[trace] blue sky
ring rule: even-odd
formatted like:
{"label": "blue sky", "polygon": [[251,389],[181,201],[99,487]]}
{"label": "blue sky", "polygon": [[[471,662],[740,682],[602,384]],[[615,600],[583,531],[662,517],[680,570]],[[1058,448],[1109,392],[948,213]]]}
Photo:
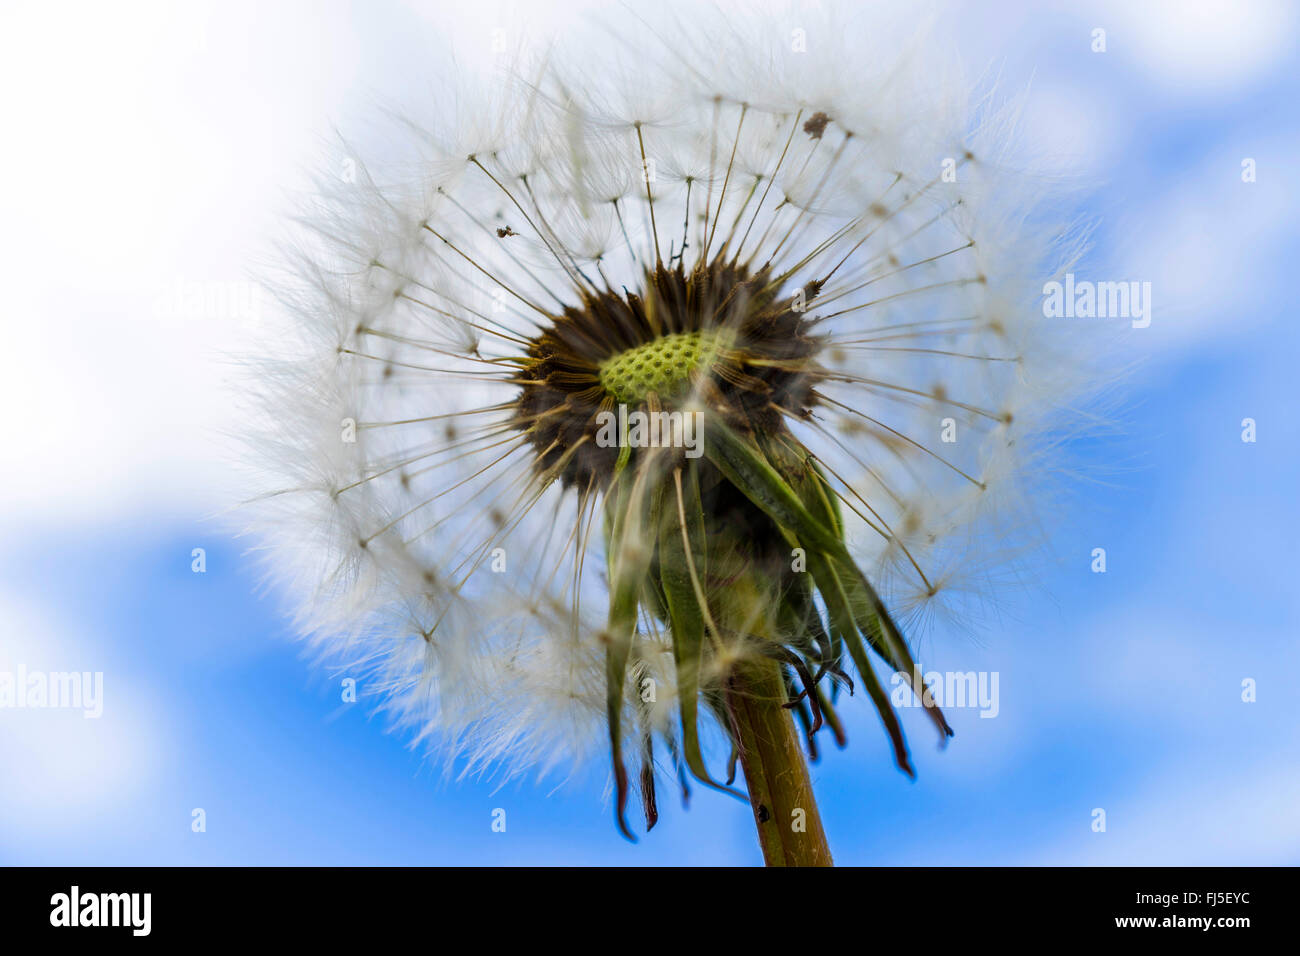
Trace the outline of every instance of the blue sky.
{"label": "blue sky", "polygon": [[[634,847],[616,835],[604,797],[603,765],[564,781],[451,781],[359,704],[343,704],[337,677],[310,667],[247,556],[210,515],[223,504],[225,448],[215,432],[231,424],[216,354],[238,343],[238,328],[216,316],[165,317],[148,305],[180,279],[240,277],[281,193],[315,160],[322,130],[357,120],[372,92],[392,93],[401,77],[391,61],[429,37],[470,38],[513,15],[504,3],[460,13],[435,4],[297,7],[233,4],[176,11],[139,5],[111,15],[78,10],[70,40],[55,36],[58,12],[14,7],[29,53],[3,69],[48,69],[43,103],[17,102],[11,115],[33,148],[8,162],[2,209],[26,239],[5,238],[14,302],[2,388],[14,422],[0,474],[0,667],[104,672],[104,715],[0,709],[0,862],[54,864],[501,864],[751,864],[761,862],[746,806],[697,788],[689,811],[666,796],[660,826]],[[1154,323],[1123,339],[1123,363],[1137,361],[1111,432],[1070,448],[1089,480],[1072,484],[1037,576],[978,636],[936,630],[923,645],[934,667],[1000,672],[999,716],[955,711],[956,740],[938,754],[922,721],[906,715],[920,778],[911,783],[890,766],[885,739],[866,707],[848,707],[850,747],[827,754],[814,771],[828,835],[841,864],[1300,863],[1300,758],[1296,487],[1300,471],[1293,263],[1300,259],[1300,73],[1293,6],[1250,3],[999,5],[1000,19],[959,3],[940,19],[974,66],[996,59],[1007,87],[1031,89],[1026,118],[1044,150],[1089,180],[1082,208],[1098,221],[1095,249],[1076,272],[1153,282]],[[74,159],[47,116],[82,118],[93,156]],[[308,17],[310,44],[272,56]],[[32,66],[58,39],[70,60]],[[1089,51],[1090,29],[1107,28],[1108,52]],[[1093,548],[1107,549],[1107,573],[1090,571]],[[1255,158],[1259,180],[1242,183],[1240,161]],[[190,571],[194,547],[206,548],[207,572]],[[1245,417],[1257,420],[1258,441],[1240,441]],[[205,810],[206,832],[191,831],[193,809]],[[1106,810],[1106,832],[1092,831],[1093,809]],[[1242,680],[1255,680],[1257,700],[1242,702]],[[506,810],[506,833],[491,830],[495,809]]]}

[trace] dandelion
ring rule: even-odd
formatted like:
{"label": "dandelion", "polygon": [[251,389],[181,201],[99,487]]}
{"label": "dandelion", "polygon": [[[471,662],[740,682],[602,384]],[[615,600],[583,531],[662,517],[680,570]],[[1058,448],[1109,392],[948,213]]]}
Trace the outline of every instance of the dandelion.
{"label": "dandelion", "polygon": [[1011,162],[1012,115],[953,94],[916,52],[889,43],[884,32],[818,31],[808,52],[788,49],[779,29],[744,40],[729,23],[676,35],[633,21],[571,58],[558,53],[504,85],[471,90],[433,125],[407,121],[410,155],[322,187],[280,293],[291,321],[289,348],[256,364],[262,489],[256,519],[285,588],[300,598],[300,625],[326,655],[370,674],[391,714],[463,769],[545,770],[608,752],[617,825],[629,838],[628,801],[638,792],[647,829],[658,817],[657,779],[664,774],[748,798],[769,864],[830,864],[803,751],[816,760],[820,739],[846,743],[840,709],[857,696],[877,711],[899,768],[914,772],[886,676],[909,682],[941,741],[953,731],[922,685],[904,627],[918,625],[947,597],[976,593],[1027,507],[1024,478],[1049,469],[1053,423],[1085,373],[1042,316],[1035,293],[1073,254],[1061,226],[1039,211],[1041,187]]}

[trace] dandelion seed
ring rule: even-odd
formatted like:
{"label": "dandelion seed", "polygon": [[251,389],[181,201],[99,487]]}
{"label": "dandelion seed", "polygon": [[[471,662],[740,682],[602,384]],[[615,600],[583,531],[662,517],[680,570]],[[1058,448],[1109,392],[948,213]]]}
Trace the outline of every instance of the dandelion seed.
{"label": "dandelion seed", "polygon": [[[284,298],[294,325],[289,357],[259,365],[263,476],[270,476],[258,518],[286,587],[301,598],[301,626],[328,653],[368,672],[394,715],[468,772],[499,765],[511,773],[610,754],[617,825],[626,834],[633,765],[647,828],[657,820],[656,768],[735,794],[708,739],[721,738],[742,768],[766,860],[772,863],[830,863],[800,745],[815,759],[823,732],[842,747],[846,690],[877,709],[898,766],[912,774],[910,752],[885,688],[888,674],[920,672],[894,611],[919,619],[949,590],[980,575],[979,527],[1024,507],[1017,475],[1046,467],[1037,438],[1087,374],[1075,351],[1057,349],[1033,293],[1073,251],[1056,240],[1065,230],[1034,211],[1040,191],[1006,168],[1004,115],[971,115],[940,96],[913,55],[888,58],[846,34],[851,54],[779,56],[722,29],[707,30],[707,57],[633,27],[565,66],[562,56],[513,85],[499,109],[484,105],[448,134],[419,128],[413,175],[395,182],[360,168],[355,183],[331,185],[311,215]],[[639,412],[701,422],[699,456],[672,441],[638,442],[629,412]],[[629,48],[644,74],[618,92]],[[926,711],[941,739],[952,731],[928,697]],[[355,421],[355,441],[339,441],[341,419]],[[797,809],[801,831],[782,829]]]}

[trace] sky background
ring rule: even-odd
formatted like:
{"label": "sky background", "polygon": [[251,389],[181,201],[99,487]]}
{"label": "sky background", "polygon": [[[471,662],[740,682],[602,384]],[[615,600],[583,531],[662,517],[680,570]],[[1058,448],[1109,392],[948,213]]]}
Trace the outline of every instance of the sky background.
{"label": "sky background", "polygon": [[[0,377],[0,669],[103,671],[104,715],[96,721],[71,710],[0,710],[0,864],[759,864],[749,809],[698,787],[688,811],[666,794],[660,825],[634,847],[617,836],[606,802],[604,764],[564,779],[452,782],[360,704],[344,704],[337,677],[311,668],[239,541],[211,516],[229,503],[228,430],[238,428],[222,356],[244,344],[270,299],[246,300],[254,261],[313,166],[329,161],[333,125],[362,142],[375,103],[430,81],[429,50],[452,51],[460,70],[490,66],[493,29],[550,28],[582,14],[582,3],[5,3],[0,14],[0,274],[7,297]],[[1296,587],[1300,453],[1295,263],[1300,261],[1300,3],[1229,0],[1222,3],[987,3],[944,5],[937,22],[975,74],[994,64],[1007,90],[1029,89],[1026,127],[1039,150],[1088,182],[1085,209],[1100,225],[1079,275],[1152,282],[1154,321],[1119,342],[1121,364],[1138,363],[1111,433],[1070,450],[1099,480],[1078,484],[1065,502],[1037,583],[979,635],[939,629],[925,637],[927,667],[1000,672],[1000,714],[951,711],[957,739],[940,755],[916,712],[905,715],[920,779],[911,783],[891,766],[886,739],[867,706],[846,706],[851,743],[813,768],[826,830],[840,864],[1300,864],[1300,588]],[[224,307],[185,304],[193,284],[234,296]],[[205,548],[207,573],[191,572],[191,550]],[[1107,549],[1107,573],[1090,570],[1095,547]],[[1241,441],[1242,419],[1257,420],[1257,442]],[[1256,160],[1257,182],[1241,181],[1244,158]],[[1096,27],[1106,29],[1106,53],[1091,52]],[[191,831],[193,809],[206,811],[206,832]],[[1093,809],[1106,810],[1106,832],[1093,832]],[[491,830],[495,809],[506,810],[506,833]],[[1257,700],[1242,702],[1244,679],[1255,680]]]}

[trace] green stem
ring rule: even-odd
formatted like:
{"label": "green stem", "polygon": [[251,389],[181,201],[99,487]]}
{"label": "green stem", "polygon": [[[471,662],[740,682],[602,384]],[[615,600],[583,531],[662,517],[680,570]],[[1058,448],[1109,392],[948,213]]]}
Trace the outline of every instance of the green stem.
{"label": "green stem", "polygon": [[786,696],[778,663],[761,659],[738,666],[728,685],[728,702],[738,735],[739,756],[747,783],[759,839],[766,866],[833,866],[800,742],[790,710],[782,706]]}

